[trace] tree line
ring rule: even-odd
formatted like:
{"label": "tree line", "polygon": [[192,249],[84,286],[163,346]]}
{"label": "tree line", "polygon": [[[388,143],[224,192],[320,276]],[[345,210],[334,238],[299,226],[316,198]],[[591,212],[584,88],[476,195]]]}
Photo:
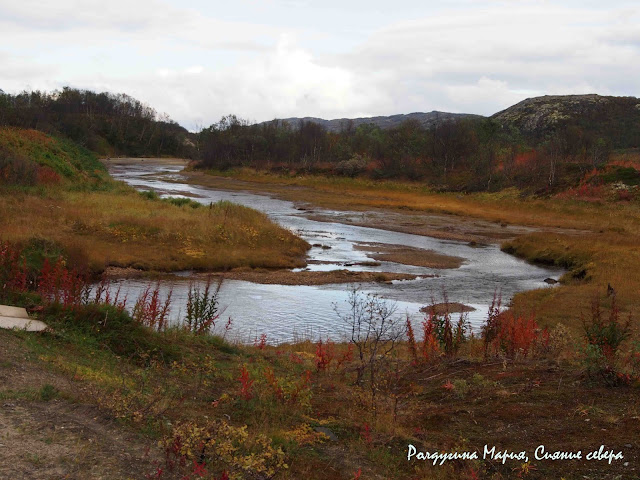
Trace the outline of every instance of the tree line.
{"label": "tree line", "polygon": [[193,156],[192,148],[187,140],[188,132],[165,114],[161,116],[151,107],[125,94],[97,93],[91,91],[65,87],[61,90],[51,92],[33,91],[29,92],[25,91],[14,95],[0,91],[0,126],[11,126],[34,129],[68,138],[101,155],[158,156],[162,155]]}
{"label": "tree line", "polygon": [[605,163],[611,150],[611,142],[576,124],[565,123],[541,138],[525,137],[516,129],[490,118],[448,121],[427,129],[415,120],[409,120],[394,128],[386,129],[370,124],[355,126],[347,120],[339,132],[329,132],[321,125],[303,120],[295,124],[279,120],[253,125],[231,114],[198,133],[200,167],[222,170],[238,167],[247,167],[296,173],[303,172],[368,177],[377,179],[398,178],[420,181],[449,190],[496,190],[512,186],[540,191],[558,189],[574,183],[588,171]]}

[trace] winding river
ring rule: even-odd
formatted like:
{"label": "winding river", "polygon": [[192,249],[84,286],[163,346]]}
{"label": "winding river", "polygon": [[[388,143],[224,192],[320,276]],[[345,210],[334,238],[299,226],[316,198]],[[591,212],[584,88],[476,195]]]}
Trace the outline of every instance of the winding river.
{"label": "winding river", "polygon": [[[151,160],[133,164],[110,163],[110,175],[141,190],[153,190],[162,196],[187,196],[204,204],[227,200],[263,211],[281,225],[294,231],[311,244],[320,244],[331,248],[313,248],[308,252],[309,270],[343,269],[409,273],[419,276],[414,280],[359,285],[361,292],[375,294],[395,305],[396,315],[409,315],[417,325],[424,317],[418,310],[432,300],[441,301],[444,288],[450,301],[464,303],[477,309],[467,315],[472,327],[477,328],[482,324],[495,291],[500,291],[505,304],[516,292],[549,287],[543,280],[548,277],[558,277],[558,270],[533,265],[502,252],[497,245],[473,247],[466,243],[339,223],[340,213],[314,208],[314,212],[322,214],[323,218],[335,218],[336,222],[317,221],[306,218],[307,212],[301,211],[291,202],[253,193],[220,190],[189,184],[180,173],[182,166],[154,164]],[[267,285],[235,280],[225,280],[220,293],[220,304],[226,310],[216,329],[221,329],[228,317],[232,317],[232,327],[228,335],[238,341],[249,342],[266,333],[269,344],[307,339],[329,338],[341,340],[345,326],[337,312],[346,312],[350,285],[297,286]],[[366,252],[354,249],[354,245],[365,242],[409,246],[465,258],[462,267],[455,269],[432,269],[382,261],[379,266],[359,266],[354,264],[371,261]],[[185,309],[190,272],[184,272],[162,284],[163,293],[172,288],[172,315],[174,322]],[[133,279],[124,279],[114,282],[133,300],[150,282]]]}

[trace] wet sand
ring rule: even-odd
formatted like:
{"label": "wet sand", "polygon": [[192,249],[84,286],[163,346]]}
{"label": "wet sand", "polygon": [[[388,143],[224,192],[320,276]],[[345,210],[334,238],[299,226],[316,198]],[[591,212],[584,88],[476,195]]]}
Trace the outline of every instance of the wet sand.
{"label": "wet sand", "polygon": [[[342,270],[322,271],[302,271],[255,269],[239,269],[226,272],[196,273],[190,276],[190,278],[206,277],[210,275],[215,278],[220,278],[245,281],[262,284],[291,285],[316,285],[358,283],[384,283],[396,280],[412,280],[418,277],[411,274],[384,272],[371,272]],[[172,274],[160,272],[151,272],[127,268],[109,267],[101,277],[105,279],[140,278],[160,279],[175,278]]]}
{"label": "wet sand", "polygon": [[422,249],[400,245],[393,245],[376,243],[372,244],[361,243],[355,246],[356,250],[364,251],[370,253],[372,258],[382,261],[387,261],[409,265],[436,269],[457,268],[463,263],[464,259],[458,257],[441,254],[430,250]]}

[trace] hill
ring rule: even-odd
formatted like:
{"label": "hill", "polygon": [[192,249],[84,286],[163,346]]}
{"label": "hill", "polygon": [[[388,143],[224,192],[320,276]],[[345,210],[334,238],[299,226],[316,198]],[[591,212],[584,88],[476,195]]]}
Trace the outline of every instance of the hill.
{"label": "hill", "polygon": [[633,97],[618,97],[590,94],[584,95],[545,96],[529,98],[491,116],[491,118],[505,127],[514,128],[525,136],[539,139],[557,130],[571,130],[607,140],[613,148],[630,148],[640,146],[640,99]]}
{"label": "hill", "polygon": [[477,118],[484,118],[479,115],[442,112],[436,111],[426,113],[418,112],[406,114],[399,114],[388,116],[362,117],[350,119],[346,118],[327,120],[315,117],[303,117],[305,118],[294,117],[275,120],[285,122],[297,128],[303,122],[312,122],[321,125],[330,132],[340,132],[351,128],[354,129],[361,125],[367,124],[371,124],[382,129],[390,129],[398,127],[403,123],[410,120],[415,121],[423,128],[428,129],[450,122],[454,122],[462,119]]}

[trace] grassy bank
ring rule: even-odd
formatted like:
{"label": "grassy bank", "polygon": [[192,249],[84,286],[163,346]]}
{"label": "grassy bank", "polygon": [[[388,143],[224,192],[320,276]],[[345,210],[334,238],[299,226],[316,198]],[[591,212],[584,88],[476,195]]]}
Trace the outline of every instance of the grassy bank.
{"label": "grassy bank", "polygon": [[[49,409],[52,403],[58,412],[72,412],[88,402],[99,407],[91,416],[103,419],[103,428],[122,432],[117,444],[130,450],[124,468],[132,478],[196,479],[385,479],[635,478],[640,458],[637,441],[640,430],[637,401],[640,363],[617,357],[615,369],[632,374],[629,378],[610,375],[585,354],[585,340],[561,326],[543,335],[525,318],[511,320],[509,328],[496,330],[494,340],[483,338],[449,340],[435,328],[425,342],[408,340],[391,345],[380,337],[380,344],[356,336],[352,343],[310,342],[269,347],[261,338],[252,346],[232,345],[219,336],[195,335],[182,328],[155,330],[143,326],[115,306],[90,304],[69,308],[48,304],[40,315],[53,329],[40,335],[0,331],[0,345],[6,353],[0,365],[0,374],[7,380],[0,390],[2,402],[22,411]],[[51,434],[35,428],[23,431],[18,443],[28,438],[44,443],[34,471],[56,471],[63,475],[75,469],[54,453],[77,444],[97,458],[110,453],[106,444]],[[624,454],[624,459],[612,461],[555,461],[534,459],[534,450],[541,444],[549,451],[595,451],[601,446]],[[449,460],[440,465],[414,458],[407,460],[410,444],[422,452],[477,452],[477,460]],[[482,458],[485,443],[499,451],[526,452],[529,459]],[[120,478],[116,468],[98,459],[92,473]],[[25,453],[23,458],[12,457],[17,464],[30,466],[35,460]],[[354,303],[356,310],[370,302],[362,297]],[[79,428],[93,419],[77,417]],[[59,417],[48,420],[57,432]],[[374,313],[374,329],[380,328],[380,318]],[[347,325],[357,317],[347,315],[342,319]],[[386,355],[371,355],[375,346]],[[11,410],[0,410],[0,421]],[[393,326],[406,332],[401,322]],[[10,468],[5,462],[0,473]]]}
{"label": "grassy bank", "polygon": [[569,269],[558,288],[525,292],[515,296],[512,307],[519,313],[534,313],[542,324],[551,326],[561,321],[577,331],[581,328],[581,319],[593,298],[606,296],[608,283],[616,290],[619,307],[626,313],[636,312],[640,305],[640,256],[637,246],[640,242],[640,201],[627,199],[620,202],[614,194],[603,194],[597,199],[561,195],[545,198],[522,197],[516,189],[497,193],[457,194],[434,192],[421,184],[316,176],[279,176],[243,169],[229,172],[210,172],[206,175],[194,173],[193,180],[223,186],[271,192],[289,200],[307,203],[330,209],[363,211],[378,210],[406,214],[403,219],[429,226],[431,214],[448,214],[450,225],[455,226],[468,217],[494,223],[496,232],[493,239],[504,238],[504,226],[528,226],[536,231],[517,235],[503,243],[503,250],[531,261]]}
{"label": "grassy bank", "polygon": [[104,167],[92,154],[81,148],[38,132],[13,129],[0,129],[0,143],[3,157],[0,170],[4,174],[0,183],[0,220],[3,226],[0,239],[25,245],[40,239],[72,260],[77,268],[86,268],[95,273],[112,266],[161,271],[192,269],[209,270],[225,270],[237,267],[259,267],[270,268],[302,266],[308,245],[289,231],[280,227],[259,212],[227,202],[203,206],[187,201],[162,201],[152,195],[141,195],[132,189],[109,178]]}

